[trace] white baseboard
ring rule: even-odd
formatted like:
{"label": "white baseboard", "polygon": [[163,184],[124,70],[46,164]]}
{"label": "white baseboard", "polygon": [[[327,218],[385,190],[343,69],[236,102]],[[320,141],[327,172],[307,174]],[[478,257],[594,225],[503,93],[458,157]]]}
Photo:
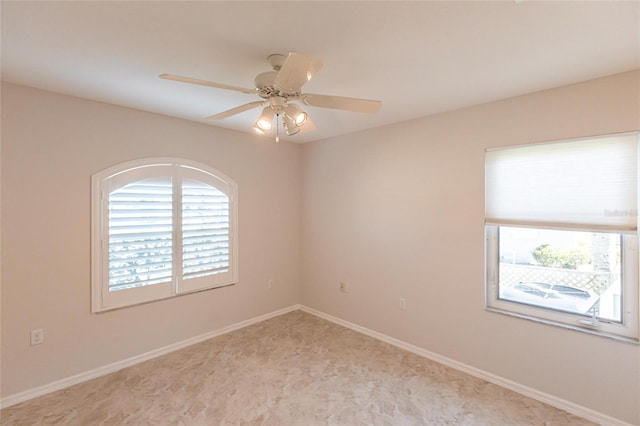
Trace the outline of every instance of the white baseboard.
{"label": "white baseboard", "polygon": [[426,358],[526,396],[584,418],[599,424],[610,426],[634,426],[630,424],[585,407],[526,386],[426,350],[383,334],[333,316],[306,306],[298,304],[256,317],[178,342],[132,357],[25,391],[5,397],[0,400],[0,408],[4,408],[77,384],[118,371],[122,369],[187,347],[201,342],[296,310],[300,310],[327,320]]}
{"label": "white baseboard", "polygon": [[197,336],[178,342],[141,354],[94,369],[25,391],[5,397],[0,400],[0,409],[4,408],[77,384],[118,371],[124,368],[170,353],[215,337],[252,325],[274,317],[282,315],[300,309],[300,305],[292,305],[292,306],[243,321]]}
{"label": "white baseboard", "polygon": [[633,425],[588,408],[537,390],[451,359],[383,334],[333,316],[301,304],[300,310],[343,326],[365,335],[369,336],[444,365],[531,398],[573,414],[599,424],[609,426],[633,426]]}

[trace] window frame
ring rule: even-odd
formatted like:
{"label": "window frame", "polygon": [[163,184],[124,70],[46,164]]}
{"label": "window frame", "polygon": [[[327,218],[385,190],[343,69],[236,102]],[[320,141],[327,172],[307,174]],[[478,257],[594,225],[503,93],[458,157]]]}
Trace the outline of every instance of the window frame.
{"label": "window frame", "polygon": [[[634,343],[640,343],[640,299],[638,238],[639,161],[640,131],[612,134],[485,149],[485,245],[485,310]],[[584,315],[499,298],[499,268],[500,250],[499,230],[501,226],[547,230],[603,232],[621,234],[621,279],[622,283],[621,322],[593,319]],[[577,161],[582,157],[586,162]]]}
{"label": "window frame", "polygon": [[[237,184],[225,174],[205,164],[180,158],[159,157],[139,159],[121,163],[100,171],[91,176],[91,313],[97,313],[230,285],[238,283],[238,209]],[[172,186],[172,274],[169,282],[138,287],[109,292],[109,212],[109,193],[128,184],[152,177],[170,177]],[[229,204],[229,265],[228,272],[183,280],[182,273],[183,262],[182,253],[182,183],[184,179],[197,180],[215,188],[227,195]]]}
{"label": "window frame", "polygon": [[[638,234],[622,233],[621,268],[622,295],[621,306],[621,322],[600,320],[593,324],[590,318],[583,315],[536,306],[499,298],[499,258],[500,254],[499,241],[499,225],[485,225],[485,263],[486,267],[485,280],[485,310],[505,314],[516,317],[617,339],[638,343],[640,326],[639,321],[638,308],[640,301],[638,278]],[[565,229],[552,228],[559,230],[576,231],[576,229]],[[536,227],[535,229],[553,229]]]}

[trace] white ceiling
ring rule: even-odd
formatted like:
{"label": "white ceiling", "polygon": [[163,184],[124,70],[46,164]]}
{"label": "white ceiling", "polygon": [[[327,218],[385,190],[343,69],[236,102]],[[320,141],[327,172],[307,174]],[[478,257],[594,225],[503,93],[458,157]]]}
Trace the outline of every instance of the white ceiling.
{"label": "white ceiling", "polygon": [[1,1],[2,79],[9,82],[248,132],[261,110],[251,110],[225,120],[210,122],[203,118],[259,98],[252,95],[158,79],[160,73],[172,73],[252,89],[254,76],[270,69],[266,59],[269,54],[297,51],[321,60],[325,65],[304,88],[304,92],[381,100],[384,106],[374,115],[305,107],[318,129],[288,138],[297,142],[306,142],[374,127],[640,68],[640,1],[589,2],[585,1],[546,2],[509,0],[496,2],[479,1],[369,2],[298,1],[166,2],[57,2]]}

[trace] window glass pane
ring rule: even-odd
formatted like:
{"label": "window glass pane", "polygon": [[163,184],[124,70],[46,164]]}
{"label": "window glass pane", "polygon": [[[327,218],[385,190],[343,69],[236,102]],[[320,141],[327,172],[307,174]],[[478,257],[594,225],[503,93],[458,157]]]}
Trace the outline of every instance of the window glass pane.
{"label": "window glass pane", "polygon": [[211,185],[192,179],[184,179],[182,187],[182,224],[183,278],[187,279],[228,272],[230,267],[229,254],[229,197],[221,191]]}
{"label": "window glass pane", "polygon": [[126,185],[111,192],[108,199],[109,223],[109,291],[114,291],[162,283],[170,282],[172,275],[172,188],[171,177],[142,180]]}
{"label": "window glass pane", "polygon": [[587,316],[594,316],[602,320],[621,322],[622,285],[621,280],[621,234],[616,234],[509,227],[501,226],[499,232],[499,299]]}

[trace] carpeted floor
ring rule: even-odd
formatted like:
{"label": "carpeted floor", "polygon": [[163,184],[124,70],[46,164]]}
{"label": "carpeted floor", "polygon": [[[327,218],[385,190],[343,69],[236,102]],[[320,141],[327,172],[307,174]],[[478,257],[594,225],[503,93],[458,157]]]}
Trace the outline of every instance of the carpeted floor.
{"label": "carpeted floor", "polygon": [[0,425],[62,424],[77,425],[202,425],[237,424],[274,425],[560,425],[592,425],[586,420],[428,360],[301,311],[295,311],[99,378],[4,409],[0,413]]}

